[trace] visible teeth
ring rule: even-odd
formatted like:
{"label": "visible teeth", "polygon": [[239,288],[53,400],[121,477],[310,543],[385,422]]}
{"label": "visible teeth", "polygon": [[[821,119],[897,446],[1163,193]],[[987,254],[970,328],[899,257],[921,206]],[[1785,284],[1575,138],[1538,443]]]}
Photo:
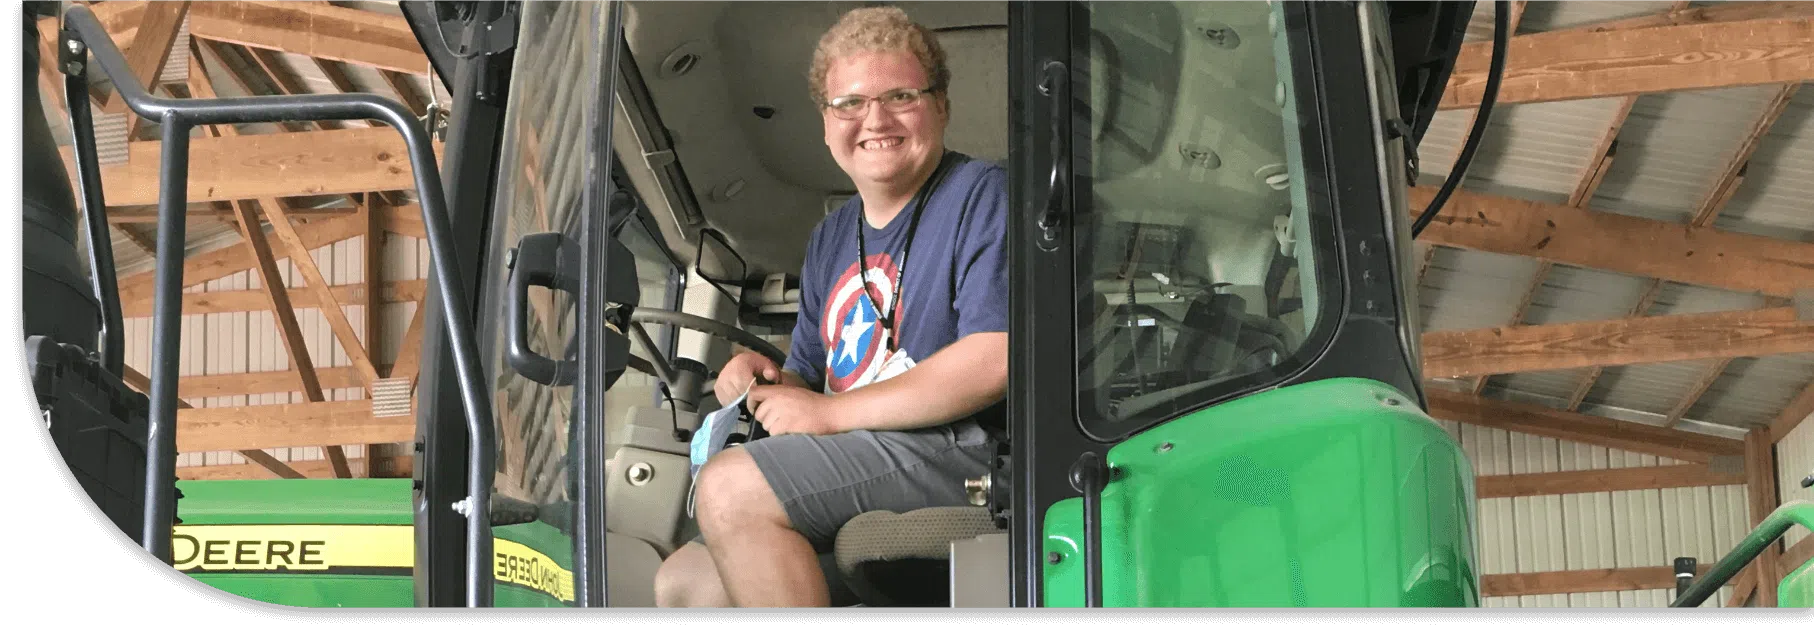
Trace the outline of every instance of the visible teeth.
{"label": "visible teeth", "polygon": [[903,140],[899,138],[891,138],[887,139],[880,139],[867,141],[862,144],[865,149],[875,150],[891,148],[901,144]]}

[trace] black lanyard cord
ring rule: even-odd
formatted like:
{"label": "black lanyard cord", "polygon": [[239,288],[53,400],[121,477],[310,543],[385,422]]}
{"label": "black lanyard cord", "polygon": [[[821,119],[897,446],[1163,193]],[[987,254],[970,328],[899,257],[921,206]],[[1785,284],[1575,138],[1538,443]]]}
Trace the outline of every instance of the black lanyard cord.
{"label": "black lanyard cord", "polygon": [[866,276],[868,268],[865,235],[867,224],[859,196],[857,239],[859,254],[859,281],[865,297],[869,300],[887,332],[885,343],[889,356],[896,350],[895,343],[897,333],[896,316],[903,293],[907,263],[924,207],[946,174],[949,162],[947,153],[942,155],[933,175],[917,194],[912,202],[912,209],[900,263],[897,266],[897,274],[892,291],[893,300],[884,314],[880,303],[870,291]]}

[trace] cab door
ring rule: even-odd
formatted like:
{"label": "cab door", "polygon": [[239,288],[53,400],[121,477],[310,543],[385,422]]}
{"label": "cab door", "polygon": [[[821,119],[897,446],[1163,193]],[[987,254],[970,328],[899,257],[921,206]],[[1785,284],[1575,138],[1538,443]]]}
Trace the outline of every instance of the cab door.
{"label": "cab door", "polygon": [[[461,145],[448,159],[450,173],[466,166],[482,174],[488,166],[494,189],[476,229],[484,235],[477,273],[479,346],[493,409],[490,450],[469,455],[463,418],[428,414],[427,469],[419,470],[428,503],[421,511],[428,553],[417,559],[428,589],[425,605],[606,606],[603,505],[604,445],[600,425],[604,391],[623,369],[628,340],[601,325],[606,302],[635,301],[634,273],[626,289],[618,268],[633,267],[627,252],[608,235],[614,216],[609,143],[615,56],[620,38],[620,2],[485,4],[492,30],[511,28],[517,35],[509,56],[487,68],[462,62],[450,146],[489,135],[480,122],[461,127],[462,105],[502,100],[501,113],[492,117],[496,146]],[[470,469],[491,474],[490,536],[467,536],[463,517],[434,503],[462,497]],[[472,589],[465,580],[466,562],[452,558],[471,539],[492,544],[484,585]],[[455,58],[475,59],[490,43],[477,27],[450,42]]]}
{"label": "cab door", "polygon": [[[1100,565],[1103,522],[1091,514],[1092,496],[1115,478],[1104,458],[1132,437],[1215,406],[1279,387],[1333,377],[1367,377],[1421,395],[1396,328],[1404,311],[1392,259],[1399,232],[1387,210],[1389,185],[1378,167],[1382,110],[1374,102],[1362,56],[1360,14],[1353,4],[1252,2],[1025,2],[1012,5],[1009,48],[1012,145],[1011,295],[1009,404],[1011,461],[996,480],[1010,487],[1011,598],[1015,606],[1162,605],[1151,593],[1188,575],[1142,571],[1138,583],[1117,568]],[[1139,518],[1115,518],[1121,533],[1162,531],[1159,527],[1128,528]],[[1160,443],[1124,451],[1167,452]]]}

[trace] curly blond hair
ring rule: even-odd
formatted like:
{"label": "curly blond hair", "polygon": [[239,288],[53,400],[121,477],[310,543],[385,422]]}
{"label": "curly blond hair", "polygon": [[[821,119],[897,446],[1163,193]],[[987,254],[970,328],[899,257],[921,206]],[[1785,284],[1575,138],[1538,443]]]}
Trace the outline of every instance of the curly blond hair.
{"label": "curly blond hair", "polygon": [[847,13],[821,37],[813,56],[809,72],[810,98],[815,105],[823,107],[826,102],[825,83],[832,62],[842,57],[861,52],[886,52],[903,51],[911,53],[923,67],[935,93],[942,93],[949,83],[950,75],[945,53],[932,30],[911,20],[904,11],[896,7],[870,7],[856,9]]}

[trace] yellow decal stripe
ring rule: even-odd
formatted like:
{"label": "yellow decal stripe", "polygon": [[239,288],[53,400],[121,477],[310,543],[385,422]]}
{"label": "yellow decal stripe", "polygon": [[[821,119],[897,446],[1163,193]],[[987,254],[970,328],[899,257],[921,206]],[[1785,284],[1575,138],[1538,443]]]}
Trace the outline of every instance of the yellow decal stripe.
{"label": "yellow decal stripe", "polygon": [[[410,526],[388,525],[181,525],[173,528],[172,553],[174,568],[188,573],[257,572],[331,572],[342,570],[398,569],[401,574],[413,568],[414,529]],[[494,576],[497,581],[522,586],[569,602],[573,600],[572,573],[547,555],[511,540],[494,540]]]}

